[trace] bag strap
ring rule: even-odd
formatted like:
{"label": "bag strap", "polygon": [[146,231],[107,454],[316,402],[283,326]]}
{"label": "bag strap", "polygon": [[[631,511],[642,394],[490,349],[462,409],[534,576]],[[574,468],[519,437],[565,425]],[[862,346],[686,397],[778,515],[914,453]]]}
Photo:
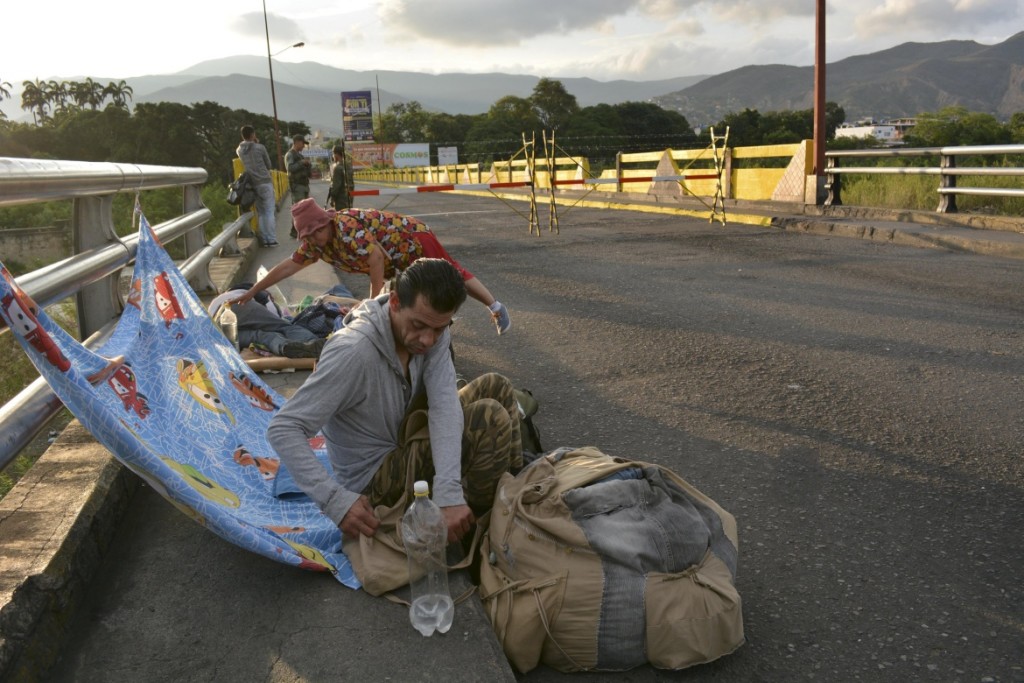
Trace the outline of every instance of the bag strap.
{"label": "bag strap", "polygon": [[[416,458],[408,458],[406,464],[406,487],[403,488],[400,496],[389,509],[392,510],[397,507],[400,511],[409,509],[409,493],[413,488],[416,477]],[[374,542],[391,549],[402,554],[406,554],[406,547],[396,541],[385,533],[381,533],[381,536],[374,535]],[[399,517],[396,525],[397,537],[401,539],[401,517]]]}
{"label": "bag strap", "polygon": [[538,589],[535,588],[531,591],[534,596],[540,618],[545,631],[549,639],[562,654],[579,670],[586,669],[578,663],[573,657],[566,652],[554,637],[551,631],[547,615],[540,598]]}
{"label": "bag strap", "polygon": [[[489,525],[490,511],[477,520],[471,545],[462,560],[454,564],[446,565],[446,572],[468,568],[472,563],[482,539],[486,529]],[[413,489],[415,477],[415,458],[410,457],[407,464],[406,479],[406,486],[400,502],[408,499],[408,492]],[[379,538],[374,536],[375,540],[396,551],[405,554],[405,548],[384,533]],[[406,606],[411,604],[397,595],[392,591],[383,594],[389,601]],[[472,586],[455,598],[454,603],[459,604],[469,598],[476,590],[476,586]],[[407,427],[408,422],[403,425],[403,430]],[[411,413],[407,419],[412,417]],[[422,416],[425,417],[425,410]]]}
{"label": "bag strap", "polygon": [[[499,599],[505,598],[507,605],[505,612],[506,618],[503,631],[507,633],[508,624],[512,617],[512,606],[514,598],[514,594],[520,590],[529,590],[535,601],[538,615],[548,638],[561,653],[579,670],[585,670],[558,642],[552,633],[548,617],[540,597],[540,590],[555,584],[554,580],[530,586],[525,586],[532,581],[526,578],[508,583],[487,595],[482,595],[482,600],[493,600],[495,605]],[[491,608],[491,620],[493,623],[495,616],[495,608]]]}

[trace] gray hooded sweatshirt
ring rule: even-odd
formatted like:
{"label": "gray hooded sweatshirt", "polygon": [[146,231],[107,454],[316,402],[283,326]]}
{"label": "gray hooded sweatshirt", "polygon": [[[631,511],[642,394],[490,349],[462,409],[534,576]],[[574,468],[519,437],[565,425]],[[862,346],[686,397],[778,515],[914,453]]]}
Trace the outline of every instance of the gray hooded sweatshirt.
{"label": "gray hooded sweatshirt", "polygon": [[[346,317],[346,326],[328,339],[315,370],[272,420],[268,430],[269,441],[301,489],[311,497],[328,517],[338,524],[376,474],[385,456],[399,446],[399,431],[406,411],[415,396],[424,391],[427,397],[431,449],[435,473],[431,496],[440,507],[465,504],[461,481],[461,442],[463,427],[463,411],[457,394],[455,370],[449,349],[451,333],[446,329],[428,353],[411,357],[408,369],[411,382],[406,380],[396,349],[385,295],[366,300]],[[322,429],[333,472],[328,472],[314,454],[307,440]]]}
{"label": "gray hooded sweatshirt", "polygon": [[271,184],[272,180],[270,171],[271,161],[265,146],[257,142],[247,140],[243,140],[236,150],[236,154],[240,158],[254,185]]}

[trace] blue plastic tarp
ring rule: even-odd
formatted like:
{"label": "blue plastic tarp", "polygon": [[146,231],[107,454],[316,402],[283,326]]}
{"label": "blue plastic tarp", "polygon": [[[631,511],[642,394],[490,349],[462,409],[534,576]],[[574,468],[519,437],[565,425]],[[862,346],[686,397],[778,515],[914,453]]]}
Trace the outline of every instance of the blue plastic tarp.
{"label": "blue plastic tarp", "polygon": [[[332,572],[341,583],[354,588],[360,586],[341,547],[340,529],[306,496],[296,491],[265,435],[270,420],[284,401],[251,370],[221,333],[142,216],[137,256],[127,304],[112,337],[96,352],[85,348],[51,319],[18,288],[8,270],[0,262],[0,313],[54,392],[100,443],[183,513],[230,542],[271,559],[307,569]],[[326,458],[321,434],[310,441],[320,457]]]}

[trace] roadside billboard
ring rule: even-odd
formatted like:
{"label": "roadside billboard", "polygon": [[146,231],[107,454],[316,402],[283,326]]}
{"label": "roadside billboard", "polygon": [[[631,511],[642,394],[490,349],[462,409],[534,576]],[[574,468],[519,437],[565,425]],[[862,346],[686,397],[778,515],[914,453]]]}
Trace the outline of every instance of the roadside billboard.
{"label": "roadside billboard", "polygon": [[404,167],[429,166],[430,160],[429,143],[404,143],[396,145],[392,155],[392,165],[399,168]]}
{"label": "roadside billboard", "polygon": [[437,147],[438,163],[439,166],[454,165],[458,165],[458,148],[453,146],[449,147]]}
{"label": "roadside billboard", "polygon": [[341,92],[343,136],[346,141],[373,141],[372,104],[371,91],[367,90]]}
{"label": "roadside billboard", "polygon": [[353,167],[355,170],[377,166],[383,166],[387,151],[386,148],[394,147],[394,145],[384,145],[369,143],[355,143],[347,146],[347,151],[352,155],[353,163]]}
{"label": "roadside billboard", "polygon": [[353,156],[353,168],[358,169],[374,166],[403,167],[425,166],[430,165],[429,143],[374,144],[369,143],[351,145],[346,148]]}

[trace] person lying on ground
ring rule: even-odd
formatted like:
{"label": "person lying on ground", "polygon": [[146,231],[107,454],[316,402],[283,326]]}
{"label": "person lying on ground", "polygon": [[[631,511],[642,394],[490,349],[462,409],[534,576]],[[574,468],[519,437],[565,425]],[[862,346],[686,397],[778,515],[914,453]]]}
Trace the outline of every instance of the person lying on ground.
{"label": "person lying on ground", "polygon": [[[442,259],[422,258],[395,276],[390,292],[362,302],[345,320],[345,326],[330,336],[314,372],[271,420],[266,436],[300,488],[338,525],[344,535],[374,535],[380,523],[373,513],[376,505],[394,505],[404,492],[409,457],[415,457],[415,478],[432,481],[432,497],[443,511],[452,543],[470,532],[475,518],[490,509],[497,484],[504,471],[522,466],[522,442],[518,404],[510,380],[495,373],[483,375],[457,390],[455,369],[449,352],[451,320],[466,297],[465,280],[453,265]],[[428,409],[429,449],[415,448],[402,440],[404,420],[425,398]],[[327,471],[316,457],[308,440],[323,429],[332,471]]]}
{"label": "person lying on ground", "polygon": [[[325,342],[324,337],[318,335],[306,326],[298,325],[283,317],[280,310],[264,292],[255,299],[241,304],[236,302],[232,304],[232,309],[238,320],[238,340],[240,349],[252,347],[257,350],[264,349],[272,355],[294,358],[318,358]],[[214,299],[208,309],[212,318],[216,317],[221,306],[245,293],[248,289],[236,288],[225,292]]]}
{"label": "person lying on ground", "polygon": [[245,302],[257,293],[287,278],[320,259],[343,271],[369,275],[371,284],[370,297],[375,297],[383,291],[385,281],[423,257],[440,258],[452,264],[463,277],[468,295],[487,306],[499,336],[510,329],[511,321],[506,307],[494,297],[481,281],[452,258],[425,224],[417,219],[391,212],[366,209],[351,209],[343,211],[324,210],[311,197],[294,204],[291,209],[300,244],[292,255],[278,264],[238,300]]}

